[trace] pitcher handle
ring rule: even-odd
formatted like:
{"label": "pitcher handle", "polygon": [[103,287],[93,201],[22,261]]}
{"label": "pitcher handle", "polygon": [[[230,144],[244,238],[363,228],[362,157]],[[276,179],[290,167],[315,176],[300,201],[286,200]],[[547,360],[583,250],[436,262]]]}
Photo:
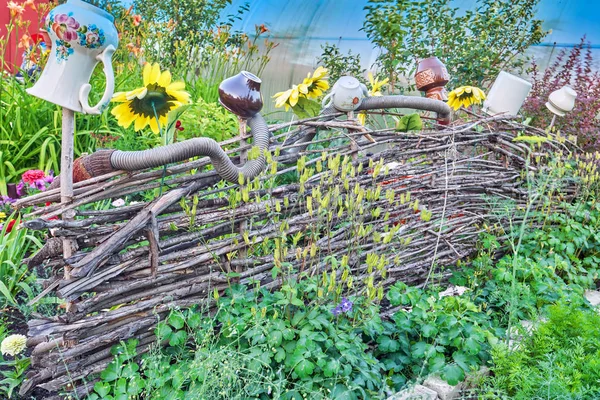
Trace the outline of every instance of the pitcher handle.
{"label": "pitcher handle", "polygon": [[109,45],[105,50],[95,58],[99,61],[103,63],[103,71],[106,77],[106,87],[102,98],[96,106],[92,107],[89,104],[88,100],[91,89],[91,85],[87,83],[80,88],[79,97],[83,112],[89,114],[100,114],[110,101],[114,92],[114,74],[111,59],[116,49],[113,45]]}
{"label": "pitcher handle", "polygon": [[[333,100],[331,99],[333,94],[333,92],[331,92],[322,99],[322,106],[323,108],[327,108],[331,106]],[[329,100],[329,102],[326,101]]]}
{"label": "pitcher handle", "polygon": [[364,97],[369,97],[369,92],[367,86],[365,84],[361,83],[360,86],[363,93]]}

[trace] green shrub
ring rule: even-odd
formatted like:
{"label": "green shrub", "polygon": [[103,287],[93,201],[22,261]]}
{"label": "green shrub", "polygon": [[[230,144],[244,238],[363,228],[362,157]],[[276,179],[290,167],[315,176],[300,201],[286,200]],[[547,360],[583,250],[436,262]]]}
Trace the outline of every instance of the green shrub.
{"label": "green shrub", "polygon": [[534,18],[538,0],[477,0],[474,5],[474,11],[468,10],[463,13],[453,6],[451,0],[370,0],[366,7],[367,13],[363,28],[372,42],[383,50],[377,61],[379,65],[391,79],[390,84],[392,91],[397,85],[399,77],[412,75],[417,61],[432,56],[436,56],[445,63],[452,78],[451,87],[463,84],[483,87],[487,87],[501,70],[522,70],[527,61],[523,54],[532,45],[539,43],[547,33],[541,29],[542,21]]}
{"label": "green shrub", "polygon": [[427,376],[432,373],[438,373],[451,384],[456,384],[465,378],[465,374],[478,369],[490,359],[491,345],[497,342],[496,335],[502,334],[492,324],[489,313],[485,313],[466,296],[449,296],[441,297],[435,292],[409,287],[402,283],[397,283],[388,290],[387,296],[392,306],[400,306],[404,308],[393,315],[394,324],[388,322],[384,323],[385,331],[377,338],[378,348],[377,356],[384,364],[389,376],[389,384],[399,390],[406,384]]}
{"label": "green shrub", "polygon": [[600,395],[600,325],[600,315],[595,311],[579,309],[575,306],[562,304],[548,307],[548,321],[541,324],[530,336],[525,339],[517,351],[509,351],[505,347],[496,349],[493,353],[494,365],[492,369],[494,376],[488,379],[486,386],[502,391],[513,399],[530,399],[534,398],[553,399],[597,399]]}

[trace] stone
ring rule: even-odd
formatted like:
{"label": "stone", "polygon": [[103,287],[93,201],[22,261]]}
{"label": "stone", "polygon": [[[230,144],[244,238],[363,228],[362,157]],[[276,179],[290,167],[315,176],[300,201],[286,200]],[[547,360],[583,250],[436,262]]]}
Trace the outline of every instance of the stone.
{"label": "stone", "polygon": [[428,388],[421,385],[416,385],[416,386],[403,390],[387,398],[387,400],[438,400],[438,394],[434,391]]}
{"label": "stone", "polygon": [[452,400],[459,399],[460,397],[463,386],[462,382],[454,386],[449,384],[444,380],[437,375],[431,375],[423,382],[423,386],[424,386],[436,392],[440,400]]}
{"label": "stone", "polygon": [[600,306],[600,291],[587,290],[584,292],[584,296],[593,307],[597,307]]}

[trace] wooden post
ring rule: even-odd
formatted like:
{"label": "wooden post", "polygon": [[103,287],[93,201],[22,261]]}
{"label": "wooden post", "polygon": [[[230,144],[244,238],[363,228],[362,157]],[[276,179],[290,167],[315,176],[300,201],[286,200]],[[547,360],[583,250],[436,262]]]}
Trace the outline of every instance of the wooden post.
{"label": "wooden post", "polygon": [[[60,181],[61,197],[61,204],[66,204],[72,201],[73,193],[73,169],[74,147],[74,111],[64,108],[62,109],[62,138],[61,161]],[[75,245],[74,240],[65,238],[63,241],[63,256],[65,260],[72,256]],[[75,210],[67,210],[62,214],[63,220],[74,220]],[[66,280],[71,278],[70,272],[71,270],[70,266],[65,265],[64,270],[64,279]],[[71,303],[67,303],[67,311],[69,310]]]}
{"label": "wooden post", "polygon": [[[248,144],[246,137],[247,129],[247,121],[244,119],[238,117],[239,125],[240,142],[240,146],[243,147]],[[240,166],[243,166],[247,162],[248,158],[248,151],[244,149],[240,151]],[[243,235],[247,228],[247,223],[245,220],[241,220],[239,227],[239,233]],[[246,258],[247,252],[246,247],[242,247],[239,251],[239,258],[242,259]],[[243,267],[237,264],[235,273],[239,273],[243,272]],[[245,186],[249,182],[244,182]]]}

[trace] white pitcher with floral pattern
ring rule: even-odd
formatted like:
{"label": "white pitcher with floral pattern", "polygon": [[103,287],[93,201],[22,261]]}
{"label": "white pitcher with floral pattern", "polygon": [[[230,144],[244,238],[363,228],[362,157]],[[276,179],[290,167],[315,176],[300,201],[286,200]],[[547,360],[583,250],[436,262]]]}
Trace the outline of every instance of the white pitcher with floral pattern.
{"label": "white pitcher with floral pattern", "polygon": [[[99,114],[108,104],[113,94],[114,88],[114,76],[111,62],[112,56],[118,45],[118,35],[114,23],[114,17],[107,12],[99,8],[80,0],[68,0],[67,2],[52,9],[46,18],[45,26],[52,42],[49,58],[40,77],[33,87],[29,88],[27,92],[35,96],[74,111],[92,114]],[[98,62],[102,62],[106,79],[106,85],[103,96],[98,104],[93,107],[89,105],[88,98],[91,88],[89,82],[94,69]]]}

